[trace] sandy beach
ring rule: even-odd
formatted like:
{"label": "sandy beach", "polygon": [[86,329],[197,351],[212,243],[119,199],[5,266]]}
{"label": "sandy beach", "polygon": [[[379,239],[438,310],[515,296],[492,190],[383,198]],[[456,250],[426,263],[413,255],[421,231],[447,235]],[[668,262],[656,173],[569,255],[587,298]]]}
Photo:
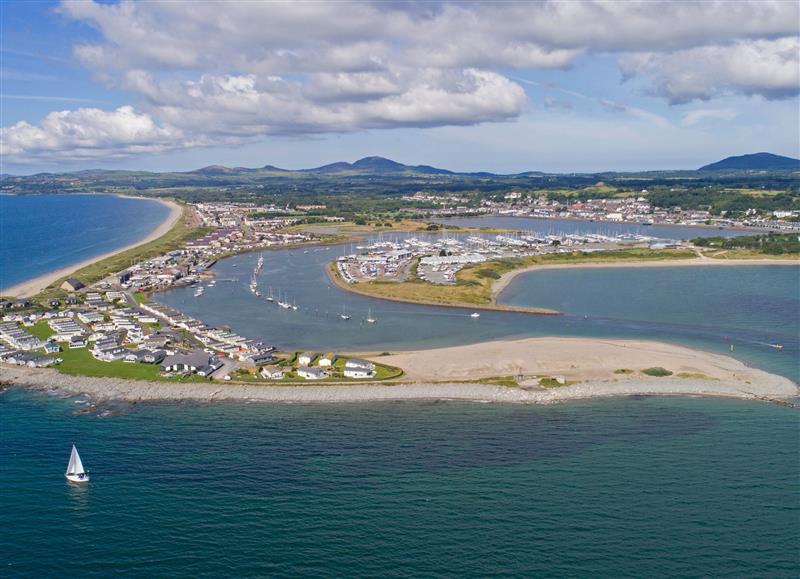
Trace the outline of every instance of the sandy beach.
{"label": "sandy beach", "polygon": [[[68,376],[51,369],[34,369],[0,365],[0,382],[40,390],[86,395],[98,400],[190,400],[203,401],[228,400],[279,402],[358,402],[386,400],[451,399],[519,403],[551,403],[591,398],[637,395],[689,395],[718,396],[776,401],[798,396],[798,387],[791,380],[746,366],[731,358],[658,342],[565,338],[534,338],[523,340],[494,342],[415,352],[407,352],[378,358],[381,362],[402,366],[407,373],[400,382],[290,385],[219,383],[176,383]],[[532,375],[520,388],[464,381],[519,373]],[[620,375],[612,373],[617,368],[641,369],[659,365],[676,373],[673,377],[655,378],[640,374]],[[580,382],[552,388],[541,388],[533,374],[558,374]]]}
{"label": "sandy beach", "polygon": [[497,296],[519,275],[529,272],[550,269],[585,269],[596,268],[665,267],[722,266],[771,265],[794,266],[800,266],[800,260],[762,258],[758,259],[720,259],[705,257],[698,257],[689,259],[638,261],[614,261],[591,263],[572,263],[535,265],[507,272],[494,282],[492,288],[492,299],[496,300]]}
{"label": "sandy beach", "polygon": [[27,298],[35,295],[54,282],[82,268],[117,254],[150,242],[164,235],[178,222],[182,214],[182,209],[177,203],[167,200],[141,197],[125,196],[132,198],[153,200],[167,206],[170,210],[168,217],[143,239],[123,247],[53,271],[0,291],[0,295],[11,296],[18,298]]}

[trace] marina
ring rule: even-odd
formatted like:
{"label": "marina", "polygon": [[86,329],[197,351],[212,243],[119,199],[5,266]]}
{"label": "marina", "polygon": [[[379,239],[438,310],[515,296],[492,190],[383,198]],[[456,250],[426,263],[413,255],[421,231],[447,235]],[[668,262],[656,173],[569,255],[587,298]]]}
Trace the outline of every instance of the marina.
{"label": "marina", "polygon": [[[478,325],[471,316],[474,310],[388,302],[340,290],[329,280],[325,270],[329,262],[352,252],[351,244],[314,248],[308,254],[285,249],[265,252],[264,284],[292,287],[293,298],[303,307],[292,316],[282,315],[286,308],[262,308],[263,301],[249,299],[246,284],[207,290],[201,308],[198,300],[187,300],[184,288],[153,295],[155,299],[214,325],[228,324],[241,333],[292,351],[307,348],[360,352],[438,347],[508,338],[549,335],[648,338],[655,332],[662,339],[714,352],[727,353],[732,342],[736,345],[733,355],[751,364],[796,379],[799,373],[793,360],[800,358],[800,344],[790,328],[797,320],[798,277],[794,266],[672,267],[669,272],[678,271],[680,282],[673,293],[666,294],[660,277],[653,277],[661,268],[626,269],[602,268],[581,274],[597,278],[593,282],[569,285],[569,292],[555,284],[543,300],[538,292],[523,300],[516,285],[528,279],[558,278],[563,272],[547,271],[522,274],[500,299],[500,303],[552,307],[565,313],[560,316],[530,316],[506,312],[482,311]],[[230,278],[239,268],[253,269],[257,259],[256,254],[242,254],[222,260],[214,267],[217,278]],[[620,285],[616,280],[621,275],[640,271],[638,285]],[[746,279],[750,290],[744,307],[736,289]],[[335,323],[343,312],[353,317],[349,324]],[[769,289],[760,289],[765,275],[770,277]],[[364,322],[369,317],[380,318],[380,323]],[[691,300],[668,298],[690,294]],[[777,343],[784,345],[783,351],[768,346]],[[625,288],[640,288],[630,296]],[[609,310],[608,304],[616,304],[619,309]]]}

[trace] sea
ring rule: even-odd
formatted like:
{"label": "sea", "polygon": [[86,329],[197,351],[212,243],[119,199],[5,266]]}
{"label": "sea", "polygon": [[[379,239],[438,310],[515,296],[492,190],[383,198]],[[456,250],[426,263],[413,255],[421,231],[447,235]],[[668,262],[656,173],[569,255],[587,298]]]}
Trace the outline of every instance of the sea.
{"label": "sea", "polygon": [[[112,403],[95,406],[86,396],[64,397],[9,388],[0,393],[0,563],[3,577],[95,576],[288,577],[796,577],[800,571],[800,425],[798,409],[764,403],[695,397],[633,397],[532,406],[443,401],[321,404],[209,403]],[[232,256],[215,266],[218,282],[198,299],[187,289],[160,294],[157,298],[203,320],[284,346],[301,348],[392,350],[536,335],[581,335],[661,339],[734,355],[748,363],[797,379],[798,270],[796,266],[563,270],[545,270],[519,276],[501,296],[506,303],[552,307],[565,312],[560,316],[533,316],[491,311],[471,319],[468,311],[379,301],[343,292],[329,283],[323,266],[350,246],[267,251],[259,287],[297,302],[299,311],[285,311],[253,296],[246,288],[258,254]],[[92,482],[77,487],[63,477],[72,443],[78,447]],[[348,323],[338,317],[342,310],[353,315]],[[368,311],[379,321],[365,324]],[[780,339],[783,351],[769,347]]]}
{"label": "sea", "polygon": [[[414,402],[310,405],[150,403],[129,408],[118,415],[75,414],[82,402],[11,390],[0,396],[3,437],[0,447],[0,559],[3,577],[318,577],[747,577],[796,578],[799,570],[800,512],[798,410],[738,400],[691,398],[630,398],[541,406],[440,402]],[[74,441],[92,480],[81,486],[66,483],[63,473]]]}
{"label": "sea", "polygon": [[169,208],[155,200],[119,197],[110,195],[47,195],[0,195],[0,291],[39,276],[128,245],[144,238],[160,225],[169,216]]}

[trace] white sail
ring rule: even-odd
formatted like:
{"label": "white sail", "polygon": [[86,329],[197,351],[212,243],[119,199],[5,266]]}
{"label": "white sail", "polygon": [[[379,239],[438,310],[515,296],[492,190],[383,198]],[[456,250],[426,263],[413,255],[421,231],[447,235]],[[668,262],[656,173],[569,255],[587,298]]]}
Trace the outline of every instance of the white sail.
{"label": "white sail", "polygon": [[72,474],[77,475],[85,473],[82,463],[75,445],[73,445],[66,473],[68,475]]}

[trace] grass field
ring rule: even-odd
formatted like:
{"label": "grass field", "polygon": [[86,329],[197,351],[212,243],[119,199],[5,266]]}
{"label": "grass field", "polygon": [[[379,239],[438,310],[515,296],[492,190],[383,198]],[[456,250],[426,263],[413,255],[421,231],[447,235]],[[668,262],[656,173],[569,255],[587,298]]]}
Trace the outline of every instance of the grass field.
{"label": "grass field", "polygon": [[[562,254],[551,254],[510,259],[497,260],[465,267],[456,274],[456,285],[435,285],[414,277],[403,283],[374,281],[343,286],[357,292],[390,299],[397,299],[423,303],[449,305],[472,306],[493,305],[492,284],[507,272],[540,264],[579,263],[597,263],[604,262],[685,259],[697,256],[690,250],[656,250],[631,248],[617,251],[607,251],[588,253],[577,252]],[[334,275],[339,275],[333,267]]]}
{"label": "grass field", "polygon": [[[333,366],[338,375],[319,380],[308,380],[298,376],[295,372],[291,371],[291,366],[288,362],[283,366],[286,366],[286,373],[283,379],[275,380],[263,379],[257,375],[249,374],[237,375],[233,380],[251,383],[281,385],[288,384],[313,384],[320,383],[322,384],[334,382],[339,383],[352,383],[382,381],[401,377],[404,373],[402,369],[396,367],[375,363],[376,369],[376,375],[370,378],[347,378],[342,375],[347,357],[339,356]],[[298,354],[291,356],[292,365],[296,360]]]}

